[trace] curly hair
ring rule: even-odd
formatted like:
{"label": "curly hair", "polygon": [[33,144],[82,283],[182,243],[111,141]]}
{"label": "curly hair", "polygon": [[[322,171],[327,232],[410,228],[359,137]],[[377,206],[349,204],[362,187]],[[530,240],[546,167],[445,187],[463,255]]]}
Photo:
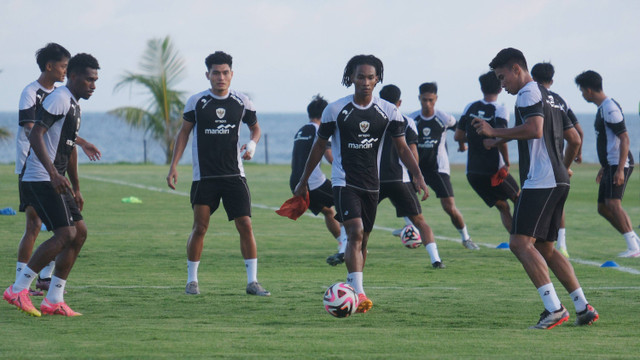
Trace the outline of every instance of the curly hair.
{"label": "curly hair", "polygon": [[351,77],[359,65],[370,65],[374,67],[376,71],[376,75],[378,76],[378,82],[382,84],[383,78],[383,73],[384,69],[383,66],[382,61],[373,55],[356,55],[350,59],[345,67],[342,79],[342,85],[349,87],[353,84]]}

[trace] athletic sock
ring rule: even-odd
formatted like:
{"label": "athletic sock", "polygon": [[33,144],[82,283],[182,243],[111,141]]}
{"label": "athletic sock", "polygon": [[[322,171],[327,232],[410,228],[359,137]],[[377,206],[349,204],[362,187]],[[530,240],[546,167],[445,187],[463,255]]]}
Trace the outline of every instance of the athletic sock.
{"label": "athletic sock", "polygon": [[247,273],[247,283],[249,284],[253,282],[257,282],[257,258],[253,258],[255,259],[246,259],[244,260]]}
{"label": "athletic sock", "polygon": [[470,236],[467,229],[466,225],[461,229],[457,229],[461,236],[463,241],[469,240]]}
{"label": "athletic sock", "polygon": [[556,249],[562,249],[562,248],[566,249],[566,229],[564,228],[560,228],[558,231],[558,236],[556,245]]}
{"label": "athletic sock", "polygon": [[15,283],[16,282],[17,282],[22,270],[26,267],[27,267],[27,263],[19,262],[17,262],[16,269]]}
{"label": "athletic sock", "polygon": [[426,245],[425,247],[430,257],[431,262],[432,264],[436,262],[441,262],[438,251],[437,246],[435,242]]}
{"label": "athletic sock", "polygon": [[552,312],[559,310],[561,307],[561,303],[558,297],[554,287],[552,283],[549,283],[542,286],[537,289],[542,300],[545,308],[547,311]]}
{"label": "athletic sock", "polygon": [[348,240],[345,235],[340,244],[340,246],[338,252],[342,254],[344,254],[346,250],[346,248],[348,244]]}
{"label": "athletic sock", "polygon": [[578,313],[585,310],[588,303],[584,294],[582,288],[578,288],[578,289],[571,293],[570,294],[571,297],[574,303],[575,308],[577,313]]}
{"label": "athletic sock", "polygon": [[189,261],[188,259],[187,263],[188,269],[188,276],[187,283],[194,281],[197,282],[198,280],[198,268],[200,261]]}
{"label": "athletic sock", "polygon": [[413,225],[412,221],[408,218],[410,217],[404,217],[405,223],[407,225]]}
{"label": "athletic sock", "polygon": [[36,278],[37,274],[27,266],[24,266],[20,274],[13,285],[13,292],[19,292],[30,287],[33,280]]}
{"label": "athletic sock", "polygon": [[347,284],[351,285],[356,291],[357,295],[361,293],[366,295],[363,288],[363,273],[361,272],[351,272],[353,273],[348,273],[347,280]]}
{"label": "athletic sock", "polygon": [[54,270],[55,265],[55,261],[52,261],[40,271],[40,273],[39,277],[42,279],[44,279],[51,278]]}
{"label": "athletic sock", "polygon": [[49,302],[53,304],[59,303],[64,301],[64,289],[66,285],[66,280],[59,278],[55,276],[52,276],[50,286],[48,291],[46,297]]}
{"label": "athletic sock", "polygon": [[639,246],[636,239],[638,237],[634,231],[632,231],[627,233],[623,234],[629,250],[638,250],[638,246]]}

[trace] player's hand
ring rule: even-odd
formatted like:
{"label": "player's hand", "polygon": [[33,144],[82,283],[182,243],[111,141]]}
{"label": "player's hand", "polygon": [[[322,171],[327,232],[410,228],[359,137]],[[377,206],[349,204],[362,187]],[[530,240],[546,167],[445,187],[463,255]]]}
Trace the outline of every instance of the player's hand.
{"label": "player's hand", "polygon": [[55,191],[59,194],[63,194],[72,191],[70,182],[66,177],[59,174],[60,173],[55,173],[51,178],[51,183]]}
{"label": "player's hand", "polygon": [[601,178],[602,180],[603,170],[605,169],[601,168],[598,173],[596,177],[596,183],[599,184],[600,184]]}
{"label": "player's hand", "polygon": [[573,173],[573,171],[569,168],[568,167],[567,171],[569,175],[570,179],[572,177]]}
{"label": "player's hand", "polygon": [[493,147],[494,147],[497,140],[492,138],[486,138],[488,139],[483,139],[483,145],[485,148],[485,149],[489,150]]}
{"label": "player's hand", "polygon": [[166,178],[167,184],[171,189],[175,190],[175,184],[177,184],[178,174],[176,169],[174,168],[170,168],[170,170]]}
{"label": "player's hand", "polygon": [[465,152],[467,149],[467,147],[465,143],[459,143],[458,153],[459,152]]}
{"label": "player's hand", "polygon": [[582,154],[580,151],[575,158],[574,161],[575,163],[580,164],[582,163]]}
{"label": "player's hand", "polygon": [[306,193],[308,192],[308,186],[307,182],[299,182],[296,186],[294,190],[294,196],[306,197]]}
{"label": "player's hand", "polygon": [[493,137],[493,128],[487,121],[477,118],[472,119],[472,124],[476,130],[476,132],[480,135],[488,136],[489,137]]}
{"label": "player's hand", "polygon": [[255,153],[256,145],[257,145],[255,141],[251,140],[249,142],[241,147],[240,152],[245,151],[242,157],[244,161],[245,160],[251,160],[253,157]]}
{"label": "player's hand", "polygon": [[617,186],[621,186],[624,185],[624,167],[622,166],[618,166],[618,170],[615,173],[613,179],[613,184]]}
{"label": "player's hand", "polygon": [[414,187],[417,189],[418,194],[422,194],[423,195],[421,199],[421,201],[425,201],[429,196],[429,191],[423,177],[418,178],[414,177],[413,178]]}
{"label": "player's hand", "polygon": [[91,161],[101,160],[101,153],[97,147],[93,144],[88,142],[85,142],[81,147],[83,151],[88,157]]}
{"label": "player's hand", "polygon": [[82,195],[80,191],[78,190],[73,192],[74,198],[78,207],[80,211],[82,211],[84,204],[84,200]]}

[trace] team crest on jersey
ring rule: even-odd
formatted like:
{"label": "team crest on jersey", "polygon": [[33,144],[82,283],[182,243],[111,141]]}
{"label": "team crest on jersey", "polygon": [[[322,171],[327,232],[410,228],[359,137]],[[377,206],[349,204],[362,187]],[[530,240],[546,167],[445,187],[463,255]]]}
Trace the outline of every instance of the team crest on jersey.
{"label": "team crest on jersey", "polygon": [[363,121],[359,123],[359,127],[361,131],[362,132],[364,133],[368,131],[370,127],[370,123],[367,121]]}
{"label": "team crest on jersey", "polygon": [[427,127],[425,127],[422,132],[423,132],[423,135],[427,137],[430,135],[431,129]]}
{"label": "team crest on jersey", "polygon": [[224,118],[225,114],[226,114],[226,110],[223,108],[217,108],[216,110],[216,114],[220,120],[221,119]]}

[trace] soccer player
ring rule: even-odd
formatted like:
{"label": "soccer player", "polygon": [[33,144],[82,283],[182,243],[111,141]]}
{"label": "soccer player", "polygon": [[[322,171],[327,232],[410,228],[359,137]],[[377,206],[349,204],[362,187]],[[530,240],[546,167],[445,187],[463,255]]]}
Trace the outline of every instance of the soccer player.
{"label": "soccer player", "polygon": [[[572,110],[562,97],[560,97],[556,92],[549,91],[549,93],[553,98],[555,104],[559,105],[569,118],[573,126],[578,133],[580,140],[580,145],[578,148],[578,153],[574,161],[578,164],[582,162],[582,142],[584,135],[583,131],[574,112]],[[553,65],[547,62],[543,62],[533,66],[531,70],[531,74],[534,81],[548,89],[549,89],[553,83],[553,77],[555,73]],[[558,234],[558,238],[556,243],[556,247],[565,257],[569,258],[569,256],[566,245],[565,214],[563,213],[560,228]]]}
{"label": "soccer player", "polygon": [[507,92],[517,96],[515,107],[516,122],[513,128],[492,128],[488,122],[474,118],[473,123],[480,135],[498,138],[497,143],[512,139],[518,140],[520,175],[522,190],[515,206],[509,247],[521,263],[530,279],[537,289],[545,307],[537,324],[530,328],[537,329],[550,329],[568,320],[570,314],[561,303],[549,275],[549,268],[570,294],[577,314],[576,325],[590,325],[599,318],[598,313],[587,301],[570,262],[552,244],[556,240],[564,204],[569,191],[569,179],[568,168],[577,152],[576,144],[570,141],[564,159],[562,150],[564,123],[569,121],[563,111],[551,101],[546,88],[534,82],[528,71],[526,60],[522,52],[513,48],[507,48],[500,51],[489,64]]}
{"label": "soccer player", "polygon": [[449,215],[454,226],[461,235],[462,245],[466,248],[472,250],[479,250],[478,246],[473,242],[469,234],[462,215],[455,205],[454,194],[450,179],[450,170],[446,142],[446,130],[455,127],[456,121],[454,117],[435,108],[437,100],[437,86],[435,82],[421,84],[419,88],[419,100],[422,108],[409,116],[416,122],[418,141],[419,166],[427,184],[434,190],[441,203],[443,210]]}
{"label": "soccer player", "polygon": [[385,132],[390,133],[399,156],[413,176],[413,181],[419,191],[425,191],[422,199],[425,200],[428,195],[424,180],[405,140],[403,119],[395,106],[373,95],[374,87],[383,80],[383,63],[374,55],[357,55],[350,59],[343,72],[342,84],[347,87],[354,85],[354,94],[342,98],[328,105],[322,115],[322,121],[317,134],[318,138],[312,149],[299,182],[294,191],[296,196],[304,196],[308,190],[308,181],[311,173],[323,156],[329,138],[333,138],[332,150],[334,158],[332,165],[332,182],[337,218],[345,227],[348,240],[348,245],[345,254],[345,263],[348,271],[347,282],[355,289],[359,299],[357,312],[364,313],[372,307],[373,303],[366,295],[363,286],[363,274],[367,253],[367,243],[374,224],[376,214],[379,188],[378,155],[380,144]]}
{"label": "soccer player", "polygon": [[[445,267],[439,255],[432,230],[423,218],[421,207],[406,168],[400,159],[396,150],[393,146],[391,134],[385,132],[380,163],[380,188],[378,204],[387,197],[396,209],[396,216],[401,217],[406,217],[417,227],[421,235],[421,240],[430,257],[433,268],[440,269]],[[417,134],[414,120],[403,115],[405,136],[405,140],[410,149],[414,159],[418,159],[417,146]],[[391,84],[383,87],[379,93],[381,99],[388,101],[399,108],[402,102],[401,97],[401,90],[396,86]]]}
{"label": "soccer player", "polygon": [[[338,252],[330,256],[326,260],[329,265],[335,266],[344,262],[344,254],[347,244],[346,234],[343,226],[335,219],[335,215],[331,181],[326,178],[318,163],[308,180],[309,186],[309,209],[314,215],[323,214],[327,228],[338,242]],[[306,161],[316,138],[317,130],[320,126],[322,113],[328,103],[322,96],[316,95],[307,107],[309,122],[298,130],[295,136],[291,163],[292,171],[290,177],[290,187],[293,192],[303,172]],[[328,162],[332,163],[333,159],[330,144],[326,149],[324,155]]]}
{"label": "soccer player", "polygon": [[598,202],[597,207],[599,214],[609,221],[612,226],[622,234],[627,244],[627,250],[620,253],[618,257],[640,257],[640,239],[633,229],[630,218],[621,204],[627,182],[631,175],[633,168],[633,157],[629,149],[629,137],[625,124],[623,112],[619,104],[603,92],[602,77],[595,71],[589,70],[582,73],[575,78],[575,82],[578,86],[585,100],[598,106],[595,123],[597,153],[601,167],[595,181],[599,183]]}
{"label": "soccer player", "polygon": [[[231,55],[218,50],[205,58],[206,76],[212,87],[189,97],[185,107],[182,125],[177,135],[174,154],[166,180],[169,187],[175,189],[178,176],[176,168],[192,132],[193,179],[191,190],[191,201],[194,219],[191,233],[187,243],[187,263],[188,275],[185,293],[192,295],[199,294],[198,277],[198,270],[205,237],[209,224],[211,214],[217,210],[221,199],[229,220],[234,221],[240,237],[241,252],[244,259],[247,276],[246,294],[270,297],[270,292],[264,289],[257,279],[257,249],[251,221],[251,206],[250,193],[246,181],[242,160],[249,160],[254,156],[256,146],[261,134],[253,102],[244,94],[229,88],[233,75]],[[247,125],[250,131],[250,139],[248,143],[241,146],[238,142],[241,122]]]}
{"label": "soccer player", "polygon": [[[43,100],[55,89],[55,83],[65,81],[68,62],[71,55],[64,47],[55,43],[50,43],[36,52],[36,60],[41,72],[39,78],[25,87],[21,94],[19,106],[18,127],[16,134],[16,162],[15,173],[18,174],[20,201],[19,211],[25,212],[26,218],[25,231],[19,244],[16,271],[16,281],[30,258],[37,237],[41,229],[42,222],[38,216],[33,206],[26,202],[22,187],[22,173],[30,147],[28,136],[37,118],[41,116]],[[28,289],[31,296],[43,296],[42,290],[48,290],[55,262],[51,262],[41,270],[36,282],[36,290]],[[91,160],[98,160],[101,155],[99,150],[92,144],[77,136],[76,144],[81,146]]]}
{"label": "soccer player", "polygon": [[[467,105],[457,125],[454,140],[458,141],[459,147],[458,151],[467,151],[466,143],[468,143],[467,176],[470,185],[489,207],[495,206],[499,212],[502,223],[508,233],[511,229],[512,223],[512,217],[508,199],[515,203],[519,190],[516,180],[508,173],[510,163],[506,142],[490,149],[485,148],[484,141],[487,137],[478,134],[472,124],[473,119],[479,119],[485,121],[494,128],[507,128],[509,115],[507,109],[502,105],[497,103],[498,94],[502,91],[499,81],[492,70],[479,77],[480,86],[484,98]],[[498,176],[501,170],[507,176]]]}
{"label": "soccer player", "polygon": [[[4,291],[4,299],[32,316],[40,316],[41,312],[34,307],[28,295],[28,290],[37,273],[55,258],[55,268],[47,294],[41,304],[40,310],[45,314],[71,316],[82,315],[74,311],[65,303],[63,296],[67,278],[87,237],[87,228],[81,213],[84,201],[80,192],[77,169],[76,134],[80,126],[81,111],[78,103],[79,99],[89,99],[95,90],[99,66],[98,61],[91,55],[81,53],[71,58],[68,63],[68,77],[66,85],[58,88],[49,95],[42,104],[42,117],[34,124],[29,137],[31,148],[26,164],[22,179],[24,194],[27,202],[33,206],[39,217],[54,235],[39,246],[14,283]],[[64,176],[68,170],[69,180]]]}

